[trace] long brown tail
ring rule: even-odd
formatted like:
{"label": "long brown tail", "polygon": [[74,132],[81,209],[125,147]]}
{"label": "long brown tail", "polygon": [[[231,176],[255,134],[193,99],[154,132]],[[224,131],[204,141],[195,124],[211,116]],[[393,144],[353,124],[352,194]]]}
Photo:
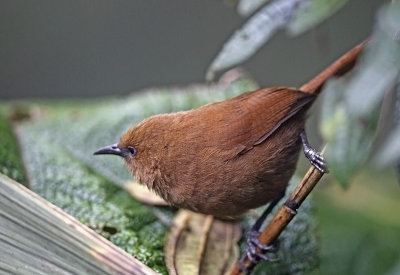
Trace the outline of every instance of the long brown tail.
{"label": "long brown tail", "polygon": [[368,42],[369,40],[367,39],[346,53],[324,70],[311,80],[306,83],[300,87],[300,90],[307,93],[314,93],[318,94],[323,86],[327,79],[333,76],[339,76],[344,74],[351,70],[355,64],[360,53]]}

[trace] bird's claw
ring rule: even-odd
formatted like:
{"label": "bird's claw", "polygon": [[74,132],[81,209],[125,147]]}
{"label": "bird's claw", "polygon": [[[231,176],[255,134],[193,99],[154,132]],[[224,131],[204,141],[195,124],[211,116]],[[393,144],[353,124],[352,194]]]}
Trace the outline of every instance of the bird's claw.
{"label": "bird's claw", "polygon": [[329,171],[327,167],[326,163],[324,159],[316,150],[311,147],[308,147],[304,149],[305,156],[309,159],[310,163],[321,172],[324,173],[328,173]]}
{"label": "bird's claw", "polygon": [[258,231],[252,230],[247,234],[247,247],[246,254],[248,258],[251,262],[256,263],[260,260],[262,260],[270,262],[274,262],[279,260],[278,258],[272,257],[267,254],[272,253],[273,253],[277,251],[278,246],[276,242],[275,243],[271,245],[267,245],[260,242],[258,238],[260,234]]}
{"label": "bird's claw", "polygon": [[309,159],[310,163],[322,173],[329,173],[326,163],[324,159],[315,149],[311,147],[308,141],[305,131],[303,130],[300,134],[301,141],[302,143],[305,156]]}

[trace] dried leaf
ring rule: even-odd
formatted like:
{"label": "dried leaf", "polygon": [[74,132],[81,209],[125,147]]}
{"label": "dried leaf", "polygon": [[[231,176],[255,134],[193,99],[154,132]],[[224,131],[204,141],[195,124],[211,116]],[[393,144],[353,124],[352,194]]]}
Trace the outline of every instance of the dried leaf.
{"label": "dried leaf", "polygon": [[135,199],[146,204],[153,205],[169,205],[166,201],[152,191],[148,189],[145,185],[133,181],[129,181],[124,185],[124,189],[130,193]]}
{"label": "dried leaf", "polygon": [[170,274],[226,274],[233,267],[239,256],[238,247],[237,243],[241,236],[239,223],[218,220],[210,216],[195,213],[185,210],[180,210],[174,220],[174,224],[170,231],[165,248],[166,264]]}

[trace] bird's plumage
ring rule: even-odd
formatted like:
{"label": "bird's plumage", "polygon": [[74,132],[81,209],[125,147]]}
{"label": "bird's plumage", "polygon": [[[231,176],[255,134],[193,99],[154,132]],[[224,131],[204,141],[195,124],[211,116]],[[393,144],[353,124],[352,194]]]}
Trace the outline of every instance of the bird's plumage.
{"label": "bird's plumage", "polygon": [[316,95],[285,87],[275,87],[249,92],[227,100],[207,105],[188,111],[153,116],[132,127],[122,136],[118,147],[134,146],[137,150],[137,155],[125,159],[126,163],[138,180],[154,190],[167,201],[176,206],[190,209],[199,212],[225,218],[237,216],[247,210],[264,204],[281,194],[295,169],[300,147],[299,133],[304,129],[305,114]]}
{"label": "bird's plumage", "polygon": [[305,114],[326,81],[331,76],[344,74],[352,68],[367,42],[366,40],[349,51],[319,74],[298,89],[283,87],[266,88],[246,93],[227,100],[207,105],[189,111],[153,116],[130,128],[121,138],[119,143],[110,145],[99,150],[94,154],[113,154],[123,157],[128,167],[133,173],[138,181],[148,186],[173,205],[191,210],[224,218],[237,216],[249,209],[262,205],[275,199],[281,195],[295,169],[301,143],[303,143],[306,156],[314,166],[322,172],[327,171],[323,159],[308,145],[304,132]]}

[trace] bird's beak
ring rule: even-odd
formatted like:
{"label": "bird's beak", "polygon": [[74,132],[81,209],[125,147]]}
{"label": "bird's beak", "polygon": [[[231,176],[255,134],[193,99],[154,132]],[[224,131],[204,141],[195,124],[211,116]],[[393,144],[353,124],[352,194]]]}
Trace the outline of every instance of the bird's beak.
{"label": "bird's beak", "polygon": [[94,155],[109,154],[117,155],[123,157],[124,157],[124,153],[122,151],[118,146],[118,143],[117,143],[110,145],[106,146],[95,152],[94,151]]}

